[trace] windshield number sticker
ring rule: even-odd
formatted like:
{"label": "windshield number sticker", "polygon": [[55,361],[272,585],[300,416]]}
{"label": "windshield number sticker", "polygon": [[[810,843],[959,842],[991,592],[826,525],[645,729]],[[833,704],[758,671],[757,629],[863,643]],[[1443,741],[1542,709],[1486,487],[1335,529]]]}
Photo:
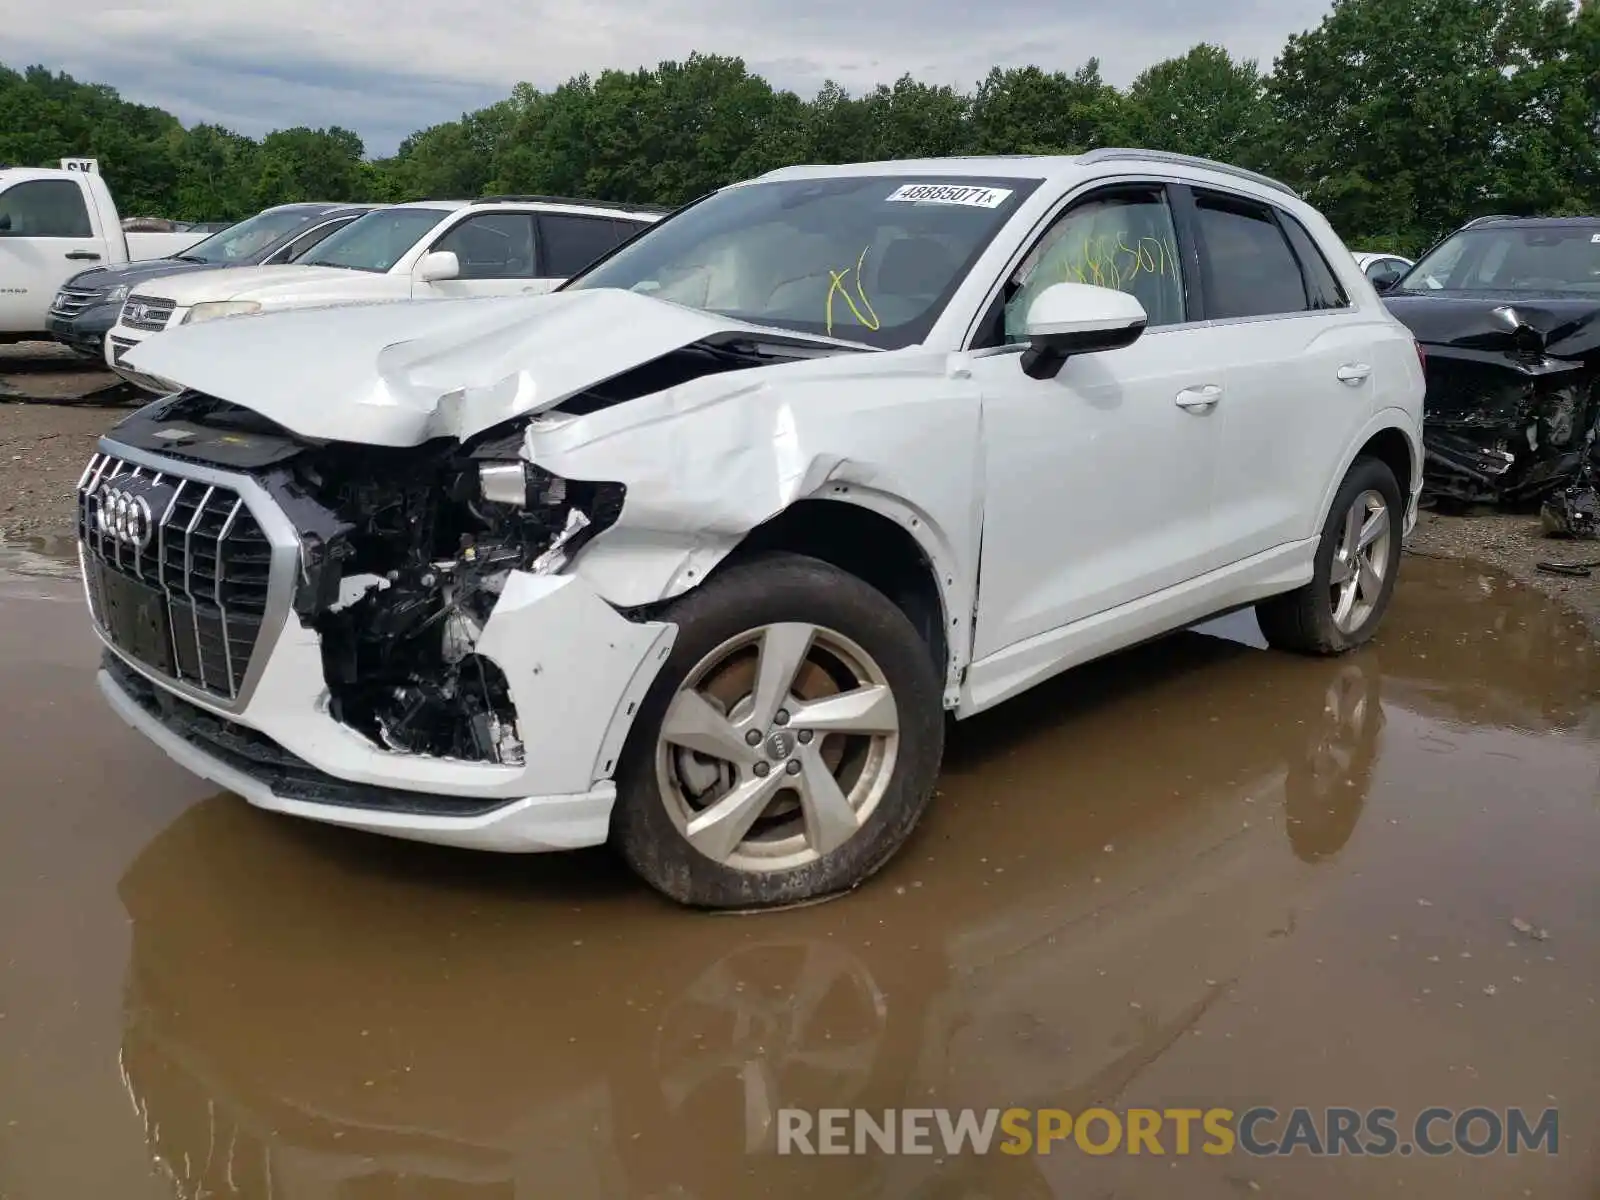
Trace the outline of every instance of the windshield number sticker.
{"label": "windshield number sticker", "polygon": [[1600,233],[1592,235],[1591,240],[1592,243],[1600,243]]}
{"label": "windshield number sticker", "polygon": [[925,184],[908,184],[902,186],[885,199],[889,202],[914,202],[946,204],[992,209],[999,207],[1012,195],[1012,189],[965,186]]}

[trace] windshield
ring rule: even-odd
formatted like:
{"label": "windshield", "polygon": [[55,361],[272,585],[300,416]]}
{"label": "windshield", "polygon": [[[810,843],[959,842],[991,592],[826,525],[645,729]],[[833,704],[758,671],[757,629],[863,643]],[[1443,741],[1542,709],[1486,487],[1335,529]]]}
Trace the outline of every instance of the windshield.
{"label": "windshield", "polygon": [[370,212],[329,236],[309,253],[296,261],[300,265],[319,265],[382,273],[389,271],[419,240],[437,225],[448,214],[442,209],[398,207]]}
{"label": "windshield", "polygon": [[611,257],[568,283],[565,290],[622,288],[745,321],[860,342],[891,349],[922,342],[977,257],[1040,181],[1035,179],[924,178],[886,175],[763,182],[733,187],[713,195],[644,232]]}
{"label": "windshield", "polygon": [[1600,222],[1582,224],[1480,228],[1457,232],[1417,263],[1398,285],[1401,290],[1420,292],[1463,290],[1600,293]]}
{"label": "windshield", "polygon": [[186,260],[203,262],[216,265],[229,265],[249,262],[284,236],[310,223],[321,215],[321,209],[293,209],[264,212],[228,227],[184,251],[180,257]]}

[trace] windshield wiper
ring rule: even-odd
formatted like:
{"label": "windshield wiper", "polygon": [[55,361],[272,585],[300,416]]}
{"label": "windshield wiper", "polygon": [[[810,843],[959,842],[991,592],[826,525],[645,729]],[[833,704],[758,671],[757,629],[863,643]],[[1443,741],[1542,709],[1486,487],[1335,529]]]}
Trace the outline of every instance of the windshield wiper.
{"label": "windshield wiper", "polygon": [[179,254],[171,256],[175,260],[206,265],[213,265],[210,260],[196,256],[187,254]]}

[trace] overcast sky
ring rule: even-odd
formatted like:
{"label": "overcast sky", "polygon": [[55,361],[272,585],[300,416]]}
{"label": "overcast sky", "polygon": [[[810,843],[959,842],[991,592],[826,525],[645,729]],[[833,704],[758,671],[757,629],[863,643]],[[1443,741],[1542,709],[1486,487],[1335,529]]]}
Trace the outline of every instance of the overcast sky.
{"label": "overcast sky", "polygon": [[256,137],[277,127],[338,124],[361,133],[370,155],[388,155],[408,133],[502,98],[521,79],[546,89],[581,71],[637,67],[702,51],[741,56],[772,83],[810,95],[828,77],[857,92],[904,75],[969,89],[994,65],[1070,70],[1096,55],[1109,81],[1124,86],[1145,67],[1208,40],[1268,67],[1288,35],[1317,25],[1330,0],[952,0],[557,0],[148,0],[135,9],[123,0],[74,0],[69,11],[42,4],[12,4],[4,22],[3,57],[12,68],[37,63],[117,87],[128,100],[166,107],[187,124],[210,120]]}

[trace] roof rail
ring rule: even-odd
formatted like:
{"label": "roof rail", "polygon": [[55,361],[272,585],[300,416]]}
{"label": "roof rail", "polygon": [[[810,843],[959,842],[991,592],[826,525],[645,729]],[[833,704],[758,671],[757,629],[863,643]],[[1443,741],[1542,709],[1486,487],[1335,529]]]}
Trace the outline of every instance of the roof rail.
{"label": "roof rail", "polygon": [[1485,223],[1504,220],[1515,220],[1520,218],[1514,214],[1490,214],[1475,218],[1466,223],[1462,228],[1472,228]]}
{"label": "roof rail", "polygon": [[479,197],[474,203],[545,203],[587,207],[611,210],[666,214],[671,211],[671,207],[651,204],[609,201],[548,195],[508,194]]}
{"label": "roof rail", "polygon": [[1250,181],[1299,198],[1299,193],[1285,183],[1260,173],[1207,158],[1163,151],[1120,147],[1100,147],[1076,156],[1080,163],[1092,163],[1108,161],[1145,161],[1180,165],[1222,173]]}

